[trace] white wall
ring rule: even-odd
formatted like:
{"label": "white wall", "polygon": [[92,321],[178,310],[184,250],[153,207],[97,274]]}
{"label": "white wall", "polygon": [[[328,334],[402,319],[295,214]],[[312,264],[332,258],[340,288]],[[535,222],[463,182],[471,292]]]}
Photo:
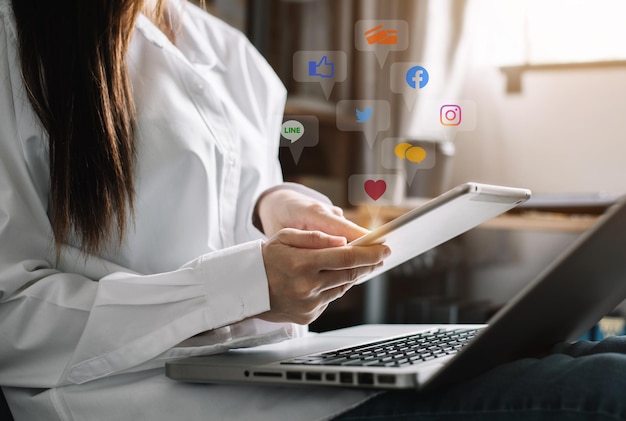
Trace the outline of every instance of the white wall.
{"label": "white wall", "polygon": [[476,101],[478,105],[478,128],[473,132],[459,133],[456,139],[457,152],[453,173],[453,185],[468,180],[516,185],[529,188],[536,192],[557,193],[561,192],[576,193],[605,192],[611,194],[626,194],[626,65],[622,67],[602,67],[586,69],[540,70],[526,72],[522,79],[522,93],[510,94],[506,92],[505,77],[497,67],[477,67],[469,71],[464,85],[462,97]]}

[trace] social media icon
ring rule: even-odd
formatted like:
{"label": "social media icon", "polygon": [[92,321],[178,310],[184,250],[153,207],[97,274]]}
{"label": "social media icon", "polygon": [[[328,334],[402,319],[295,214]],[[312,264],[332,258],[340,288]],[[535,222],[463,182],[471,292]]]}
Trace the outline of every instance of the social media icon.
{"label": "social media icon", "polygon": [[346,52],[342,51],[296,51],[293,56],[293,78],[298,82],[310,83],[312,82],[320,85],[326,98],[329,99],[334,87],[336,83],[345,81],[347,77],[348,61]]}
{"label": "social media icon", "polygon": [[295,164],[297,165],[304,150],[318,145],[319,141],[319,120],[316,116],[308,115],[284,115],[283,122],[281,130],[280,145],[282,147],[288,148],[293,158]]}
{"label": "social media icon", "polygon": [[356,110],[356,114],[357,122],[360,123],[364,123],[368,121],[371,117],[373,112],[373,108],[366,108],[362,111],[357,108]]}
{"label": "social media icon", "polygon": [[329,61],[328,56],[324,55],[319,62],[313,61],[308,61],[308,76],[314,76],[324,78],[330,78],[334,77],[335,73],[335,67],[334,63]]}
{"label": "social media icon", "polygon": [[305,130],[304,125],[300,122],[296,120],[289,120],[284,122],[282,126],[281,135],[286,139],[293,143],[299,140],[304,134]]}
{"label": "social media icon", "polygon": [[[436,163],[436,151],[438,142],[434,141],[427,141],[409,140],[402,138],[385,138],[381,143],[381,163],[384,169],[394,170],[402,176],[410,187],[414,181],[416,176],[419,171],[433,169]],[[436,126],[441,130],[441,125]]]}
{"label": "social media icon", "polygon": [[414,89],[420,89],[424,88],[427,84],[429,80],[429,73],[424,67],[420,66],[413,66],[407,71],[406,76],[406,81],[409,86]]}
{"label": "social media icon", "polygon": [[385,181],[381,179],[377,180],[369,179],[365,181],[363,186],[366,193],[372,200],[376,201],[384,194],[387,189],[387,185]]}
{"label": "social media icon", "polygon": [[399,204],[404,201],[404,188],[405,182],[402,176],[396,173],[392,174],[368,174],[353,174],[348,179],[348,202],[354,206],[366,205],[363,206],[370,217],[369,229],[381,224],[383,218],[379,220],[379,214],[384,205],[388,205]]}
{"label": "social media icon", "polygon": [[397,145],[394,149],[394,153],[399,159],[403,160],[405,159],[411,162],[419,164],[427,158],[428,154],[426,150],[422,147],[413,145],[409,143],[404,142]]}
{"label": "social media icon", "polygon": [[456,104],[445,104],[440,109],[440,121],[442,125],[447,126],[457,126],[461,124],[462,120],[462,110],[460,106]]}
{"label": "social media icon", "polygon": [[394,45],[398,44],[398,31],[394,29],[385,29],[383,25],[378,25],[364,32],[364,35],[368,44],[372,45],[376,44],[385,45]]}
{"label": "social media icon", "polygon": [[338,130],[352,132],[362,132],[368,144],[372,148],[378,134],[389,129],[391,120],[391,111],[390,102],[383,100],[339,100],[336,106],[336,121]]}
{"label": "social media icon", "polygon": [[379,20],[381,19],[372,20],[368,19],[356,21],[354,28],[354,36],[355,46],[358,51],[362,51],[373,52],[381,69],[382,69],[390,52],[395,51],[405,51],[409,46],[410,39],[408,22],[403,20]]}

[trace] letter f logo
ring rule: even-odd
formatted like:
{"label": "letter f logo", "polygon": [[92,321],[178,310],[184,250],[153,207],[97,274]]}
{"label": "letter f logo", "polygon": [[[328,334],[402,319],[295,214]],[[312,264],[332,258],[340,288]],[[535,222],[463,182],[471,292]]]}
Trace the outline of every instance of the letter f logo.
{"label": "letter f logo", "polygon": [[409,86],[413,89],[420,89],[424,88],[427,84],[429,80],[429,76],[428,72],[424,67],[420,66],[414,66],[409,69],[406,74],[406,81]]}

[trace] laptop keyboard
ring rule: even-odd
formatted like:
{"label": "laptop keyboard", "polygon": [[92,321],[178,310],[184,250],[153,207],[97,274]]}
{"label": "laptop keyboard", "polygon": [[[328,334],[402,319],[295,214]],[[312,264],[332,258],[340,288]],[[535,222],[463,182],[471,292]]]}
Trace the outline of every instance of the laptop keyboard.
{"label": "laptop keyboard", "polygon": [[281,362],[281,364],[292,365],[335,366],[399,367],[411,365],[435,359],[456,353],[461,348],[477,333],[479,329],[456,329],[452,330],[439,329],[433,330],[347,348],[300,357]]}

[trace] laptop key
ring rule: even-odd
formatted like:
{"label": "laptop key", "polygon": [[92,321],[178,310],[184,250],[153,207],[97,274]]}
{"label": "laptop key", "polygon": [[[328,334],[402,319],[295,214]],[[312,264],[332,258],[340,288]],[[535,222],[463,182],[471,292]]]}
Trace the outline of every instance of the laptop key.
{"label": "laptop key", "polygon": [[322,365],[343,365],[356,366],[360,365],[373,366],[397,366],[414,364],[425,361],[456,353],[462,347],[476,334],[476,330],[467,330],[461,329],[451,330],[440,329],[394,339],[356,346],[325,353],[312,355],[308,357],[299,357],[282,363],[287,364]]}

